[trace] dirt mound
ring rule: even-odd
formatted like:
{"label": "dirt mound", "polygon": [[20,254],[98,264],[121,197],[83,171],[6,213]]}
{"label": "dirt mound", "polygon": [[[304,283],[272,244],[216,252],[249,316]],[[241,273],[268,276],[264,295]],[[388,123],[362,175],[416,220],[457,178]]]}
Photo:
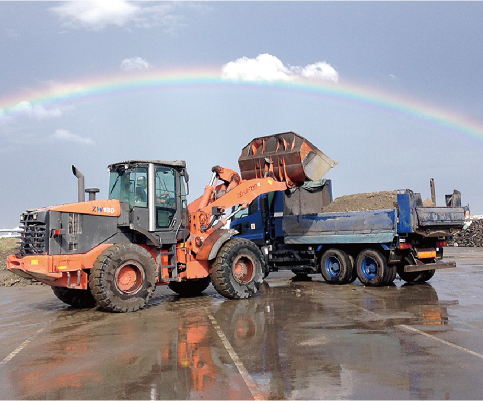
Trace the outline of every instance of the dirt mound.
{"label": "dirt mound", "polygon": [[330,204],[321,210],[322,213],[329,212],[348,212],[363,211],[383,209],[393,209],[397,207],[397,191],[379,191],[381,192],[365,193],[361,193],[342,196],[337,198]]}
{"label": "dirt mound", "polygon": [[0,238],[0,286],[21,286],[43,284],[33,280],[23,278],[18,276],[11,272],[7,268],[7,256],[18,252],[18,243],[19,239],[15,238]]}

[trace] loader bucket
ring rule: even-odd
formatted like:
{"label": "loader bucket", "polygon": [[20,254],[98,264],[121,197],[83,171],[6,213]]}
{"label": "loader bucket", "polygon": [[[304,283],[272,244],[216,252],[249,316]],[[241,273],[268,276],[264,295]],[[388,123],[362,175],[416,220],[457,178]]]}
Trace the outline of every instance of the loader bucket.
{"label": "loader bucket", "polygon": [[287,132],[253,139],[248,145],[244,147],[238,161],[242,179],[247,180],[269,176],[280,182],[286,182],[288,187],[296,187],[306,181],[318,181],[334,166],[338,163],[327,156],[304,138],[293,132]]}

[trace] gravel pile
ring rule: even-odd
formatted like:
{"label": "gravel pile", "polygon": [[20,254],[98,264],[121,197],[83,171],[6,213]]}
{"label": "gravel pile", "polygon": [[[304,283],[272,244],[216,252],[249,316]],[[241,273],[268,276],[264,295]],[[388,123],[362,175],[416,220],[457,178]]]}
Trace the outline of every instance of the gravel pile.
{"label": "gravel pile", "polygon": [[473,220],[471,224],[465,229],[454,235],[452,239],[448,241],[448,246],[478,247],[483,247],[483,220],[479,219],[477,220]]}

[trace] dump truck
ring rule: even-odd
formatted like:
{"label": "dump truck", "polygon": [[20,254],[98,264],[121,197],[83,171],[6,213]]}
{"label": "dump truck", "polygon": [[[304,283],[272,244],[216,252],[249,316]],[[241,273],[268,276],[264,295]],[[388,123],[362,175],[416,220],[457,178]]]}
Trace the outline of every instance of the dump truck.
{"label": "dump truck", "polygon": [[264,277],[273,271],[290,270],[302,279],[313,273],[320,273],[326,282],[332,284],[353,283],[357,278],[365,286],[380,286],[392,284],[398,274],[405,282],[420,283],[428,281],[435,273],[436,269],[455,267],[455,263],[442,261],[444,248],[449,238],[462,229],[465,223],[465,207],[461,207],[461,194],[456,189],[452,195],[446,195],[447,206],[441,207],[425,207],[420,194],[408,189],[395,191],[384,191],[380,193],[389,199],[384,208],[377,208],[378,193],[365,194],[370,204],[359,210],[349,208],[334,208],[331,179],[307,182],[292,189],[263,194],[253,201],[245,210],[236,212],[229,226],[240,233],[234,237],[248,239],[258,245],[265,259]]}
{"label": "dump truck", "polygon": [[[78,179],[78,202],[28,210],[20,216],[22,233],[19,253],[7,257],[8,270],[20,276],[37,280],[51,286],[55,295],[62,301],[74,307],[99,307],[110,312],[128,312],[143,308],[151,297],[157,285],[164,284],[181,296],[193,296],[205,290],[211,281],[215,289],[223,296],[234,299],[247,298],[256,293],[263,280],[264,259],[257,244],[243,238],[234,238],[235,230],[224,228],[233,214],[245,208],[261,194],[295,188],[306,181],[320,180],[335,163],[306,139],[292,132],[254,138],[243,150],[239,160],[241,176],[236,171],[218,166],[213,167],[211,180],[200,197],[188,205],[187,199],[189,178],[185,161],[131,160],[108,165],[110,175],[108,200],[96,200],[97,188],[84,189],[84,175],[73,165],[73,172]],[[89,200],[85,201],[85,192],[89,193]]]}

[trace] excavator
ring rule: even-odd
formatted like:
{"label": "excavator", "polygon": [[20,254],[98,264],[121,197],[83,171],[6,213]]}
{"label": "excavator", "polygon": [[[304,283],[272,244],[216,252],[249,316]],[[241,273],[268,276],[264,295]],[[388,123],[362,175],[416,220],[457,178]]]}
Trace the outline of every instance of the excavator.
{"label": "excavator", "polygon": [[[7,268],[19,276],[36,280],[51,286],[55,295],[63,302],[77,308],[99,307],[109,312],[128,312],[143,309],[158,285],[164,284],[181,296],[195,296],[205,290],[211,282],[218,293],[229,299],[251,298],[258,290],[266,269],[263,255],[256,244],[244,238],[232,238],[239,232],[225,228],[228,220],[262,194],[301,186],[304,182],[320,180],[336,163],[304,138],[292,131],[253,139],[243,150],[239,159],[240,174],[233,170],[217,166],[213,167],[211,180],[200,197],[191,203],[187,202],[189,176],[184,161],[130,160],[109,165],[110,180],[108,200],[96,200],[97,188],[84,189],[83,174],[73,165],[73,174],[78,177],[78,202],[28,210],[20,216],[22,232],[19,252],[7,258]],[[85,193],[89,193],[89,200],[85,201]]]}

